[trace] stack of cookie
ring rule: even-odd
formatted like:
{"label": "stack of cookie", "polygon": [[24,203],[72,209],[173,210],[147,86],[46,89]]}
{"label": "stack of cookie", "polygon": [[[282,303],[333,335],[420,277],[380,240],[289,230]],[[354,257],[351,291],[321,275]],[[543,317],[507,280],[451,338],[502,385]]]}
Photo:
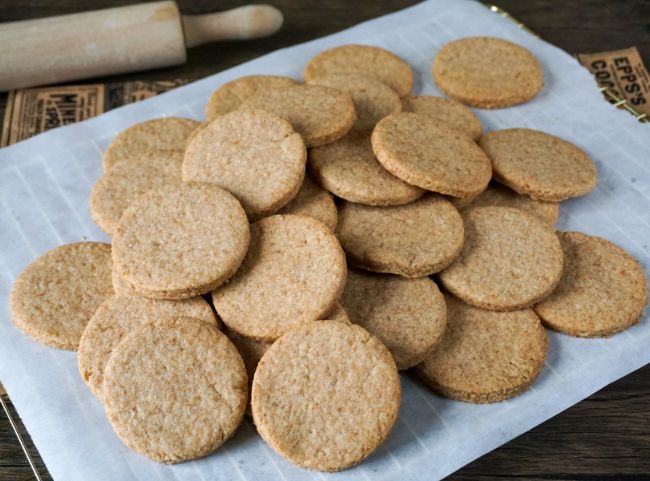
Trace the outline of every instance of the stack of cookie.
{"label": "stack of cookie", "polygon": [[413,368],[438,395],[473,403],[496,402],[518,394],[532,383],[543,368],[547,350],[546,326],[573,336],[609,336],[637,322],[647,301],[647,283],[640,265],[625,252],[605,240],[574,232],[555,233],[559,201],[589,193],[597,183],[594,165],[581,149],[552,135],[528,129],[508,129],[483,134],[479,119],[466,105],[482,108],[503,108],[530,100],[543,88],[539,62],[520,46],[495,38],[469,38],[450,43],[439,51],[432,69],[436,83],[450,98],[411,95],[413,74],[409,64],[386,50],[356,44],[319,53],[305,68],[305,83],[278,76],[247,76],[222,85],[208,100],[205,123],[179,118],[156,119],[134,125],[117,136],[104,154],[104,174],[94,187],[90,201],[93,218],[113,239],[112,245],[86,242],[59,247],[36,260],[19,276],[11,292],[14,324],[35,339],[53,347],[76,350],[81,377],[102,403],[117,435],[133,450],[161,462],[174,463],[206,455],[219,447],[237,429],[249,405],[259,433],[278,453],[299,466],[326,471],[338,471],[360,462],[387,438],[398,416],[401,394],[398,371]]}

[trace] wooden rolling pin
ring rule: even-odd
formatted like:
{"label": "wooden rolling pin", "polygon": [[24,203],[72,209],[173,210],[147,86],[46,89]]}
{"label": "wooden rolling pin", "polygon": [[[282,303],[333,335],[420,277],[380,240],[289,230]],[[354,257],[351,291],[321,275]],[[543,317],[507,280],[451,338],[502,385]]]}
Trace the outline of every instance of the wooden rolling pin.
{"label": "wooden rolling pin", "polygon": [[250,5],[219,13],[191,16],[181,15],[175,1],[162,1],[61,16],[0,24],[0,91],[73,80],[182,64],[186,61],[186,48],[221,40],[248,39],[266,36],[276,32],[282,25],[282,14],[273,7],[265,5]]}

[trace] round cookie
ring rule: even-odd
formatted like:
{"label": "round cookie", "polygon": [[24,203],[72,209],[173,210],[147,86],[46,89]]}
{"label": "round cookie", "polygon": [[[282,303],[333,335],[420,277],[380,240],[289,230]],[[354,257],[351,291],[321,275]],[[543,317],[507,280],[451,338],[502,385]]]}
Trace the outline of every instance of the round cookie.
{"label": "round cookie", "polygon": [[446,309],[443,297],[434,281],[426,277],[415,279],[406,279],[395,276],[369,273],[350,269],[341,302],[348,313],[352,322],[361,326],[384,343],[393,356],[398,370],[408,369],[423,361],[435,348],[441,340],[446,325]]}
{"label": "round cookie", "polygon": [[251,225],[251,242],[245,260],[230,281],[212,293],[213,302],[219,316],[228,328],[244,336],[264,341],[274,341],[293,326],[318,319],[331,311],[342,292],[346,276],[345,256],[335,235],[322,223],[308,216],[276,215],[261,220]]}
{"label": "round cookie", "polygon": [[298,466],[323,471],[337,471],[350,467],[367,457],[386,439],[398,417],[401,394],[400,379],[391,355],[383,344],[361,327],[334,321],[311,322],[290,331],[273,344],[263,357],[255,373],[252,390],[252,408],[254,421],[260,435],[277,453]]}
{"label": "round cookie", "polygon": [[399,205],[411,202],[422,196],[425,191],[415,186],[408,184],[390,173],[378,162],[373,152],[369,136],[361,134],[352,133],[337,141],[322,147],[311,149],[308,154],[308,163],[310,171],[320,185],[340,198],[353,202],[369,205]]}
{"label": "round cookie", "polygon": [[111,248],[109,244],[90,242],[81,242],[60,246],[43,254],[31,263],[22,271],[13,284],[10,295],[12,318],[14,325],[33,339],[48,346],[69,350],[76,350],[84,328],[100,304],[113,294],[111,282]]}
{"label": "round cookie", "polygon": [[621,248],[604,239],[576,232],[558,233],[564,254],[564,273],[554,292],[533,307],[546,326],[572,336],[585,337],[608,337],[638,322],[648,301],[647,295],[648,285],[643,269],[637,261]]}
{"label": "round cookie", "polygon": [[459,253],[463,245],[463,222],[461,216],[451,203],[442,197],[433,194],[403,206],[383,207],[374,207],[345,202],[340,208],[337,235],[347,255],[348,261],[351,265],[372,271],[397,274],[411,278],[427,276],[447,267]]}
{"label": "round cookie", "polygon": [[112,235],[116,228],[120,218],[130,203],[149,190],[157,187],[178,185],[182,181],[181,170],[183,159],[183,153],[179,151],[150,151],[141,156],[141,161],[136,162],[125,160],[116,163],[95,183],[90,196],[90,208],[93,219],[107,234]]}
{"label": "round cookie", "polygon": [[505,40],[491,37],[466,37],[446,44],[440,49],[435,58],[432,71],[435,82],[445,94],[463,103],[480,108],[502,108],[526,102],[536,96],[543,87],[542,69],[537,59],[525,48]]}
{"label": "round cookie", "polygon": [[200,319],[216,327],[217,323],[216,318],[209,304],[201,297],[180,301],[150,299],[132,296],[114,296],[105,301],[97,310],[86,326],[80,341],[77,360],[80,374],[85,383],[96,396],[101,398],[105,367],[113,350],[126,335],[134,329],[148,322],[184,317]]}
{"label": "round cookie", "polygon": [[239,202],[228,192],[212,184],[183,182],[177,186],[160,188],[151,190],[132,203],[121,218],[113,238],[113,266],[119,276],[138,294],[146,297],[168,299],[185,299],[211,291],[230,278],[240,265],[246,253],[250,237],[248,219]]}
{"label": "round cookie", "polygon": [[445,295],[448,319],[446,331],[441,342],[434,352],[415,368],[418,375],[434,391],[447,398],[474,403],[488,403],[500,401],[515,396],[529,387],[543,369],[548,349],[548,339],[545,331],[532,309],[527,309],[508,312],[493,312],[470,306],[450,295]]}
{"label": "round cookie", "polygon": [[247,403],[247,377],[243,361],[236,349],[224,334],[202,320],[187,318],[175,318],[144,324],[131,331],[114,349],[106,366],[103,393],[103,400],[107,416],[116,434],[131,449],[158,462],[176,463],[204,456],[215,450],[232,435],[242,420]]}
{"label": "round cookie", "polygon": [[462,132],[474,140],[478,140],[482,133],[482,127],[480,121],[474,112],[462,104],[452,99],[434,96],[407,96],[402,99],[403,111],[427,115],[456,129]]}
{"label": "round cookie", "polygon": [[298,84],[292,79],[287,77],[267,75],[254,75],[238,78],[224,84],[212,94],[208,100],[205,111],[206,122],[213,120],[217,117],[238,109],[244,101],[259,92],[289,87]]}
{"label": "round cookie", "polygon": [[546,296],[554,289],[561,277],[563,266],[562,250],[558,239],[551,227],[538,218],[519,209],[504,207],[475,207],[463,212],[465,241],[462,251],[453,263],[439,274],[439,278],[446,289],[467,303],[485,309],[504,311],[519,309],[530,306]]}
{"label": "round cookie", "polygon": [[291,87],[258,92],[242,104],[242,109],[258,109],[265,110],[285,119],[291,123],[293,127],[302,137],[307,147],[315,147],[327,144],[344,136],[352,127],[357,118],[353,102],[349,94],[328,87],[317,85],[297,85]]}
{"label": "round cookie", "polygon": [[279,214],[308,215],[324,223],[330,230],[334,231],[337,223],[337,209],[331,194],[313,182],[308,175],[305,175],[302,185],[296,196],[287,204],[278,211]]}
{"label": "round cookie", "polygon": [[271,214],[286,204],[296,195],[305,175],[306,151],[303,141],[287,121],[273,114],[260,110],[238,110],[219,117],[208,124],[195,136],[185,152],[182,170],[183,181],[211,182],[235,195],[250,218],[257,218]]}
{"label": "round cookie", "polygon": [[121,132],[115,137],[104,154],[103,163],[104,171],[108,171],[113,165],[120,161],[127,160],[137,161],[146,152],[153,150],[169,150],[184,151],[187,146],[187,142],[194,130],[201,126],[200,122],[188,118],[166,117],[137,123]]}
{"label": "round cookie", "polygon": [[491,160],[494,179],[519,193],[526,194],[539,201],[556,202],[572,197],[582,196],[593,190],[596,184],[596,170],[592,161],[585,152],[574,145],[559,138],[543,132],[530,129],[507,129],[490,132],[481,138],[480,145]]}
{"label": "round cookie", "polygon": [[390,115],[380,121],[371,136],[373,150],[377,158],[386,170],[410,184],[429,190],[456,197],[473,197],[485,189],[491,177],[490,161],[483,151],[466,135],[426,115],[407,112]]}
{"label": "round cookie", "polygon": [[372,78],[381,81],[402,97],[410,93],[413,83],[413,74],[409,64],[394,54],[382,48],[364,45],[345,45],[324,51],[312,58],[306,67],[304,73],[305,80],[309,82],[317,78],[334,74],[356,74]]}

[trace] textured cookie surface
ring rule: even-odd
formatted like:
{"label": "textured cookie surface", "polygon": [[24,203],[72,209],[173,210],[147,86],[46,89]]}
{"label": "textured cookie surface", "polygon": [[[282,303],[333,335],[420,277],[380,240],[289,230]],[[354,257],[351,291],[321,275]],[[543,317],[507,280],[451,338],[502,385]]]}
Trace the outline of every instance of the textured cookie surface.
{"label": "textured cookie surface", "polygon": [[439,271],[449,265],[459,253],[463,244],[463,221],[460,215],[450,202],[440,196],[432,194],[404,206],[382,207],[373,207],[345,202],[340,209],[337,234],[351,265],[373,271],[397,274],[408,277],[422,277]]}
{"label": "textured cookie surface", "polygon": [[287,203],[296,195],[304,177],[306,158],[306,149],[302,140],[287,121],[273,114],[259,110],[240,110],[223,115],[206,125],[192,140],[186,151],[182,168],[183,180],[213,183],[229,191],[239,200],[250,218],[257,218],[271,214]]}
{"label": "textured cookie surface", "polygon": [[308,82],[316,78],[338,73],[355,74],[370,77],[378,80],[387,85],[401,97],[411,92],[413,81],[413,74],[409,65],[399,57],[384,49],[365,45],[345,45],[324,51],[313,58],[305,68],[304,76]]}
{"label": "textured cookie surface", "polygon": [[202,320],[187,318],[175,318],[142,325],[126,336],[113,351],[106,367],[103,393],[106,414],[115,432],[126,445],[135,451],[159,462],[175,463],[203,456],[215,450],[231,436],[242,420],[247,402],[247,378],[244,364],[237,350],[224,334]]}
{"label": "textured cookie surface", "polygon": [[562,251],[558,238],[550,226],[538,218],[519,209],[504,207],[477,207],[469,209],[463,213],[465,240],[461,253],[450,266],[439,274],[439,278],[446,289],[469,304],[486,309],[499,310],[512,310],[530,306],[550,293],[557,284],[562,273],[563,263]]}
{"label": "textured cookie surface", "polygon": [[105,301],[97,310],[87,325],[80,340],[77,361],[82,378],[93,393],[101,399],[101,393],[105,367],[113,350],[126,335],[134,329],[146,323],[181,317],[186,317],[200,319],[216,327],[216,318],[209,304],[200,297],[179,301],[150,299],[133,296],[114,296]]}
{"label": "textured cookie surface", "polygon": [[245,336],[265,341],[273,341],[293,326],[318,319],[331,311],[342,292],[346,276],[346,266],[344,254],[336,237],[324,224],[310,217],[291,215],[276,215],[261,220],[251,225],[251,241],[249,250],[241,267],[229,282],[213,292],[213,302],[220,317],[229,328]]}
{"label": "textured cookie surface", "polygon": [[275,342],[262,359],[255,374],[252,391],[252,406],[254,422],[261,436],[275,451],[293,463],[306,468],[324,471],[337,471],[353,465],[364,459],[386,439],[398,416],[401,393],[399,376],[390,353],[380,341],[358,326],[332,321],[312,322],[292,330]]}
{"label": "textured cookie surface", "polygon": [[533,307],[546,326],[573,336],[588,337],[602,337],[614,334],[638,322],[647,301],[648,283],[642,268],[637,261],[621,248],[606,240],[577,232],[559,233],[565,261],[564,273],[556,289],[546,298]]}
{"label": "textured cookie surface", "polygon": [[442,47],[435,58],[433,66],[433,76],[440,89],[449,96],[466,104],[482,108],[501,108],[526,102],[536,96],[543,86],[542,70],[538,61],[529,51],[513,43],[501,39],[489,37],[467,37],[449,43]]}
{"label": "textured cookie surface", "polygon": [[474,140],[476,140],[482,135],[482,126],[477,116],[468,108],[455,100],[442,97],[432,96],[407,96],[402,99],[403,111],[408,112],[412,112],[427,115],[452,127],[464,133]]}
{"label": "textured cookie surface", "polygon": [[325,188],[339,197],[352,202],[370,205],[401,205],[415,200],[423,195],[425,191],[415,186],[408,184],[390,173],[378,162],[373,152],[369,136],[362,134],[350,133],[343,138],[326,146],[310,149],[308,156],[308,164],[311,172],[319,183]]}
{"label": "textured cookie surface", "polygon": [[113,292],[111,281],[111,248],[109,244],[89,242],[62,245],[47,252],[35,260],[22,271],[12,286],[11,297],[12,320],[16,327],[35,340],[49,346],[69,350],[76,350],[84,328],[96,310]]}
{"label": "textured cookie surface", "polygon": [[122,217],[113,238],[113,267],[126,284],[145,297],[176,299],[189,298],[210,291],[228,279],[238,268],[246,253],[250,237],[248,219],[239,202],[228,192],[212,184],[184,182],[174,187],[165,187],[149,191],[131,204]]}
{"label": "textured cookie surface", "polygon": [[517,192],[527,194],[533,198],[544,201],[555,202],[569,198],[583,195],[593,190],[596,184],[596,168],[586,153],[574,145],[555,136],[531,129],[506,129],[490,132],[481,138],[480,146],[486,152],[492,163],[494,178]]}
{"label": "textured cookie surface", "polygon": [[468,305],[450,295],[445,295],[448,317],[446,331],[440,344],[428,358],[416,367],[416,371],[426,384],[443,396],[457,400],[475,403],[497,402],[511,397],[525,390],[535,379],[543,368],[548,348],[547,334],[532,309],[503,312],[488,311]]}
{"label": "textured cookie surface", "polygon": [[446,309],[443,297],[434,281],[426,277],[415,279],[405,279],[397,276],[377,274],[350,269],[341,302],[348,313],[352,322],[363,327],[382,341],[394,357],[398,370],[408,369],[424,360],[439,343],[444,331],[446,322]]}
{"label": "textured cookie surface", "polygon": [[491,177],[490,161],[482,150],[466,135],[427,115],[408,112],[404,112],[389,116],[380,121],[372,134],[372,148],[377,158],[386,170],[408,183],[429,190],[456,197],[472,197],[485,189]]}
{"label": "textured cookie surface", "polygon": [[281,214],[308,215],[324,223],[330,230],[334,231],[337,223],[337,209],[331,194],[313,182],[310,177],[306,175],[300,188],[297,194],[291,201],[277,212]]}

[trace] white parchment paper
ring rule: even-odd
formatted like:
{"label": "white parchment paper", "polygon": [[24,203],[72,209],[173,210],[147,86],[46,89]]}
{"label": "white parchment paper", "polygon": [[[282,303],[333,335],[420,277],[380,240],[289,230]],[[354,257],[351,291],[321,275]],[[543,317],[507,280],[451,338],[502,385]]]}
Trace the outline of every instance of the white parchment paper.
{"label": "white parchment paper", "polygon": [[363,464],[340,474],[319,474],[291,466],[263,443],[248,420],[222,449],[204,459],[173,466],[159,465],[128,450],[113,433],[98,402],[85,387],[77,371],[76,354],[42,347],[11,326],[8,296],[12,281],[31,260],[59,244],[84,240],[109,240],[90,219],[88,198],[92,186],[101,173],[101,155],[114,135],[133,123],[160,116],[186,116],[200,119],[209,94],[224,82],[246,74],[264,73],[301,77],[302,68],[313,55],[335,45],[361,42],[388,48],[407,60],[415,70],[415,91],[424,94],[440,94],[432,82],[430,68],[437,50],[451,39],[471,35],[491,35],[513,40],[534,52],[544,67],[545,87],[531,103],[509,109],[478,112],[486,130],[525,126],[556,134],[579,145],[591,155],[598,167],[598,185],[592,195],[563,203],[558,228],[600,235],[624,247],[648,269],[650,248],[650,128],[604,102],[591,76],[570,55],[518,29],[513,23],[488,11],[483,5],[467,0],[433,0],[337,34],[277,52],[154,98],[114,110],[92,120],[51,131],[0,151],[0,377],[55,481],[215,480],[370,479],[433,480],[444,476],[560,412],[618,378],[650,362],[650,327],[647,316],[636,326],[608,340],[576,339],[550,332],[550,353],[543,373],[531,389],[514,399],[491,405],[474,405],[440,399],[408,376],[403,376],[403,402],[399,421],[387,442]]}

